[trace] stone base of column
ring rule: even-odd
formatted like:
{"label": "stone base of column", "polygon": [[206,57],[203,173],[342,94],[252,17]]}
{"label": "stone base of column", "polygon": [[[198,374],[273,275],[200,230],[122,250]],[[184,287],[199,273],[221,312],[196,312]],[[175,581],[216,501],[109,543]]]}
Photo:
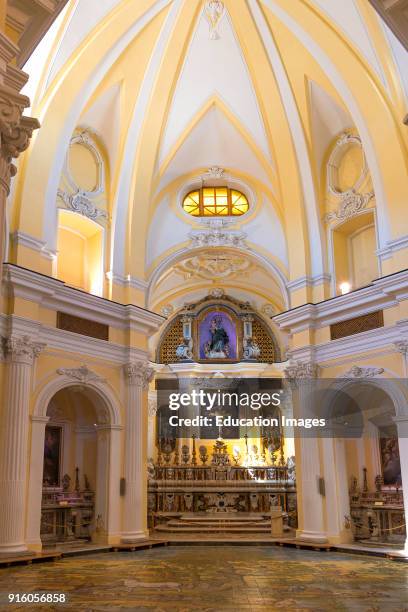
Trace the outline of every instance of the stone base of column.
{"label": "stone base of column", "polygon": [[351,531],[349,530],[344,530],[337,534],[338,535],[333,535],[329,534],[329,540],[330,544],[336,545],[345,544],[350,544],[354,543],[354,537]]}
{"label": "stone base of column", "polygon": [[30,554],[30,552],[25,544],[15,545],[17,544],[13,544],[9,545],[5,544],[4,545],[0,545],[0,556],[8,556],[19,555]]}
{"label": "stone base of column", "polygon": [[34,551],[35,552],[41,552],[43,547],[43,544],[41,540],[33,539],[32,540],[28,539],[25,541],[30,552]]}
{"label": "stone base of column", "polygon": [[324,544],[328,543],[328,539],[325,533],[310,531],[298,531],[296,535],[296,540],[307,543],[309,542],[315,544]]}
{"label": "stone base of column", "polygon": [[387,556],[392,558],[399,559],[408,559],[408,537],[405,542],[405,543],[404,547],[399,550],[395,550],[387,551]]}
{"label": "stone base of column", "polygon": [[121,543],[126,544],[130,544],[139,542],[144,541],[149,539],[149,531],[147,530],[142,530],[144,531],[139,531],[127,533],[122,533],[121,538]]}

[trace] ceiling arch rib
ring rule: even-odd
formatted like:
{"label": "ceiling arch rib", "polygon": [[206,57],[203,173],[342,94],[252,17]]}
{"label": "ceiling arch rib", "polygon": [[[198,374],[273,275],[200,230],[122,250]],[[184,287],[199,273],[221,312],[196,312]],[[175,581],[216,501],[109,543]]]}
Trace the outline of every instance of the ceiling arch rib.
{"label": "ceiling arch rib", "polygon": [[375,48],[370,37],[356,1],[342,2],[338,0],[311,0],[322,13],[328,16],[335,26],[340,29],[359,50],[371,67],[377,74],[384,84],[386,84],[384,73]]}
{"label": "ceiling arch rib", "polygon": [[49,86],[58,73],[64,66],[72,55],[95,27],[99,27],[102,20],[113,10],[120,4],[121,0],[100,0],[92,5],[92,10],[85,20],[81,8],[81,1],[77,0],[76,5],[72,8],[66,24],[63,38],[54,53],[54,57],[50,64],[46,81],[45,89]]}
{"label": "ceiling arch rib", "polygon": [[[266,9],[266,18],[275,17],[289,28],[322,67],[347,106],[357,129],[362,139],[373,181],[376,196],[380,247],[385,247],[390,239],[408,233],[408,218],[405,223],[397,222],[399,206],[404,205],[408,182],[406,147],[400,129],[400,118],[395,115],[395,111],[380,80],[350,44],[335,28],[329,28],[327,23],[317,11],[306,0],[296,3],[287,3],[280,0],[260,0]],[[387,145],[384,141],[384,134],[388,134]],[[367,104],[367,92],[370,92],[369,104]]]}
{"label": "ceiling arch rib", "polygon": [[178,176],[189,172],[198,167],[209,167],[213,166],[226,167],[240,171],[244,169],[247,173],[251,174],[267,188],[276,192],[276,176],[262,151],[241,122],[219,98],[211,98],[204,105],[197,114],[187,126],[160,169],[159,174],[160,182],[158,188],[159,192]]}
{"label": "ceiling arch rib", "polygon": [[166,48],[154,84],[143,120],[137,145],[130,184],[130,189],[124,202],[130,202],[127,227],[126,256],[128,267],[126,273],[137,278],[143,278],[145,274],[145,245],[148,228],[149,212],[149,204],[152,198],[152,189],[160,142],[162,135],[164,122],[167,115],[172,96],[192,32],[192,28],[196,22],[197,14],[201,7],[194,3],[175,0],[172,10],[177,6],[179,10],[167,43]]}
{"label": "ceiling arch rib", "polygon": [[159,166],[161,166],[186,128],[210,98],[216,98],[222,101],[238,119],[263,153],[269,164],[273,163],[262,117],[249,71],[242,51],[233,29],[228,12],[226,12],[218,27],[219,38],[215,41],[210,38],[208,24],[204,11],[201,10],[176,87],[167,119],[159,154]]}
{"label": "ceiling arch rib", "polygon": [[237,36],[244,51],[247,63],[249,67],[271,146],[276,163],[278,183],[278,197],[282,204],[285,216],[284,229],[287,238],[289,262],[289,272],[291,280],[310,274],[309,256],[309,246],[304,208],[303,197],[294,145],[283,102],[270,61],[247,3],[240,0],[225,0]]}
{"label": "ceiling arch rib", "polygon": [[341,107],[332,98],[322,87],[313,81],[308,81],[308,85],[310,104],[312,143],[319,179],[324,169],[323,164],[326,157],[329,147],[332,143],[334,138],[342,132],[352,129],[354,126],[350,115]]}
{"label": "ceiling arch rib", "polygon": [[325,272],[325,263],[324,242],[320,220],[318,198],[306,138],[297,107],[296,101],[280,55],[270,31],[257,2],[250,0],[249,4],[255,21],[266,49],[277,81],[281,96],[284,102],[297,156],[297,160],[302,184],[304,201],[308,226],[309,242],[314,247],[310,251],[310,271],[313,277],[321,275]]}
{"label": "ceiling arch rib", "polygon": [[[78,123],[81,113],[90,97],[107,72],[131,42],[155,16],[159,14],[173,0],[160,0],[156,2],[149,0],[141,0],[137,7],[126,2],[116,13],[114,20],[104,22],[103,26],[94,34],[85,49],[81,47],[76,56],[72,58],[61,79],[50,88],[38,107],[33,109],[33,114],[39,117],[43,127],[34,138],[28,155],[25,159],[20,175],[24,179],[21,190],[17,194],[15,203],[20,215],[20,230],[29,232],[45,242],[48,248],[55,251],[55,218],[55,204],[59,180],[69,142],[73,132]],[[36,200],[42,208],[40,213],[33,219],[31,214],[34,192]],[[30,220],[30,227],[25,227],[25,220]]]}
{"label": "ceiling arch rib", "polygon": [[127,231],[129,208],[129,204],[132,200],[132,192],[135,179],[134,173],[135,169],[134,165],[128,162],[134,159],[136,164],[137,151],[140,145],[145,118],[152,98],[158,72],[171,37],[172,30],[179,14],[182,1],[178,0],[172,6],[167,16],[163,27],[152,54],[137,100],[133,113],[132,119],[127,131],[126,141],[123,148],[122,163],[117,182],[118,187],[114,199],[112,225],[113,235],[111,257],[111,270],[118,276],[123,277],[130,273],[127,267],[126,257],[129,237]]}

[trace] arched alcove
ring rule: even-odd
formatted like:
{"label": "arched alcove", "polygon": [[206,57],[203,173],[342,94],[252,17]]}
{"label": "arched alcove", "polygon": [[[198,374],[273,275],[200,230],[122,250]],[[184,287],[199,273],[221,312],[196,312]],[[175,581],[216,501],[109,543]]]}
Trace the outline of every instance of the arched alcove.
{"label": "arched alcove", "polygon": [[91,540],[95,542],[108,543],[120,530],[119,495],[120,461],[120,410],[111,393],[103,382],[96,381],[80,384],[74,383],[64,375],[45,386],[37,401],[34,413],[31,418],[31,448],[29,486],[30,514],[27,527],[27,540],[33,545],[38,547],[58,544],[71,545]]}

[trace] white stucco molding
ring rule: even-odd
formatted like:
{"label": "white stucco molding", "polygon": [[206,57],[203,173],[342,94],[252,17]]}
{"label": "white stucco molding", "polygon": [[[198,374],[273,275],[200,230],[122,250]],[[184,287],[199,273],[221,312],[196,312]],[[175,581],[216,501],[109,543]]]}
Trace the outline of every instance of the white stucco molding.
{"label": "white stucco molding", "polygon": [[131,288],[139,290],[145,292],[148,286],[148,282],[131,276],[132,275],[122,276],[115,273],[111,271],[106,273],[107,278],[113,282],[113,283],[126,288]]}
{"label": "white stucco molding", "polygon": [[[252,247],[244,250],[230,246],[223,248],[227,251],[248,257],[258,264],[274,278],[281,292],[285,307],[289,307],[290,302],[287,287],[287,279],[281,270],[272,261],[256,251]],[[164,259],[155,269],[152,273],[149,280],[149,286],[146,297],[146,304],[149,305],[156,285],[161,276],[168,270],[173,267],[178,263],[187,258],[200,252],[206,249],[192,248],[181,248]]]}
{"label": "white stucco molding", "polygon": [[322,274],[314,277],[304,276],[294,280],[287,283],[287,288],[291,291],[296,291],[296,290],[308,287],[312,288],[324,283],[330,283],[332,278],[330,274]]}
{"label": "white stucco molding", "polygon": [[387,242],[385,247],[376,251],[376,255],[383,261],[389,259],[393,256],[395,252],[408,248],[408,236],[404,236]]}
{"label": "white stucco molding", "polygon": [[14,244],[18,246],[22,246],[28,248],[37,252],[44,258],[48,260],[55,260],[57,256],[57,253],[46,248],[46,243],[24,232],[20,231],[16,231],[11,235],[11,239]]}
{"label": "white stucco molding", "polygon": [[[108,417],[110,425],[118,426],[122,426],[121,407],[121,403],[113,390],[107,383],[100,380],[89,380],[85,383],[80,383],[85,389],[89,389],[95,392],[101,402],[101,408],[105,410]],[[63,375],[56,375],[43,386],[38,393],[36,401],[34,406],[33,417],[46,417],[49,403],[56,393],[63,389],[78,385],[71,377]]]}
{"label": "white stucco molding", "polygon": [[73,288],[58,280],[8,263],[4,268],[4,284],[9,295],[22,298],[54,311],[62,311],[66,313],[96,321],[120,329],[129,329],[148,334],[156,332],[165,320],[162,316],[137,306],[131,305],[123,305]]}
{"label": "white stucco molding", "polygon": [[37,341],[43,342],[47,345],[44,352],[48,354],[56,350],[62,351],[67,355],[71,354],[74,359],[79,360],[83,363],[89,356],[95,361],[108,362],[115,365],[121,366],[130,361],[148,359],[148,352],[139,349],[89,337],[44,325],[38,322],[14,315],[9,315],[0,314],[0,335],[5,336],[9,334],[11,329],[16,335],[29,335]]}
{"label": "white stucco molding", "polygon": [[360,355],[368,352],[379,351],[391,354],[396,352],[395,343],[399,341],[403,337],[408,337],[408,320],[403,320],[396,323],[396,325],[376,329],[339,339],[330,341],[312,346],[308,345],[297,349],[290,350],[290,358],[297,360],[315,360],[322,364],[329,361],[334,361],[345,360],[352,365],[358,360],[353,355]]}
{"label": "white stucco molding", "polygon": [[[382,248],[390,237],[390,227],[388,215],[387,199],[385,194],[383,178],[377,155],[371,139],[369,128],[354,96],[343,76],[312,35],[299,23],[294,20],[287,11],[272,0],[262,0],[262,4],[266,6],[298,39],[322,68],[329,79],[341,96],[348,109],[362,141],[365,153],[373,182],[377,205],[379,236],[379,243]],[[252,5],[255,0],[251,0]]]}
{"label": "white stucco molding", "polygon": [[364,385],[369,385],[381,390],[389,396],[394,406],[396,417],[408,417],[408,397],[407,390],[397,378],[393,379],[383,377],[382,375],[365,378],[352,378],[341,376],[335,382],[333,388],[337,391],[342,391],[346,393],[354,388],[357,382],[364,380]]}
{"label": "white stucco molding", "polygon": [[[373,281],[369,286],[358,289],[348,294],[335,297],[316,304],[306,304],[275,316],[273,320],[281,330],[290,333],[296,333],[310,328],[314,329],[324,327],[334,323],[395,306],[400,302],[408,298],[408,271],[402,271]],[[381,330],[375,330],[377,334]]]}

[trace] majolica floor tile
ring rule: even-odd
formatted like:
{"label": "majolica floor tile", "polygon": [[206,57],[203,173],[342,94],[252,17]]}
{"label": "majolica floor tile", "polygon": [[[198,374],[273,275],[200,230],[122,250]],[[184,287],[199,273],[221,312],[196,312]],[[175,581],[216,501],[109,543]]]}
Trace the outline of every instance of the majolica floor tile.
{"label": "majolica floor tile", "polygon": [[[198,610],[206,612],[257,610],[270,611],[279,610],[349,612],[406,612],[408,608],[408,565],[378,558],[336,553],[322,553],[272,547],[232,547],[178,546],[131,553],[94,554],[89,556],[65,558],[55,563],[10,568],[0,571],[0,610],[65,610],[94,612],[167,611],[184,612]],[[68,602],[63,606],[44,606],[8,605],[7,592],[22,593],[64,592]]]}

